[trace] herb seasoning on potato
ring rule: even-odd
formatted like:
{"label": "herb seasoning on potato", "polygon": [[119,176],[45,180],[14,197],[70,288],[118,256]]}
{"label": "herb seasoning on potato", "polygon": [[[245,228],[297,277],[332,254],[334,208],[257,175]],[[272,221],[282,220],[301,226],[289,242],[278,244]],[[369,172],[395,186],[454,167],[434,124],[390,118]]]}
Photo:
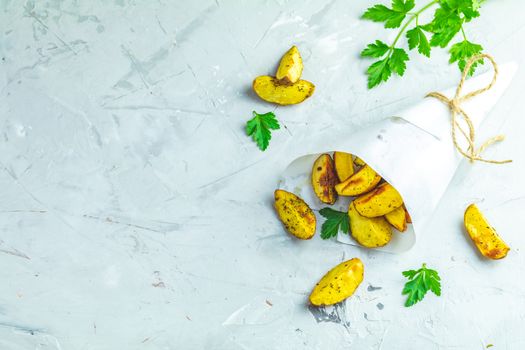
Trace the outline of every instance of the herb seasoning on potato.
{"label": "herb seasoning on potato", "polygon": [[353,295],[355,291],[363,280],[364,274],[364,266],[360,259],[354,258],[341,263],[333,268],[323,276],[321,280],[315,286],[309,298],[311,304],[316,306],[331,305],[338,303]]}
{"label": "herb seasoning on potato", "polygon": [[314,236],[316,228],[316,218],[310,207],[299,197],[292,193],[279,189],[274,192],[275,200],[274,206],[280,219],[288,232],[299,239],[309,239]]}
{"label": "herb seasoning on potato", "polygon": [[316,195],[323,203],[334,204],[337,198],[337,194],[335,190],[335,186],[337,182],[337,176],[335,172],[334,163],[330,155],[328,154],[321,154],[315,161],[312,168],[311,179],[313,189]]}
{"label": "herb seasoning on potato", "polygon": [[505,257],[510,249],[508,245],[500,238],[495,229],[491,226],[475,204],[471,204],[466,210],[464,216],[464,224],[468,234],[482,255],[491,259],[501,259]]}

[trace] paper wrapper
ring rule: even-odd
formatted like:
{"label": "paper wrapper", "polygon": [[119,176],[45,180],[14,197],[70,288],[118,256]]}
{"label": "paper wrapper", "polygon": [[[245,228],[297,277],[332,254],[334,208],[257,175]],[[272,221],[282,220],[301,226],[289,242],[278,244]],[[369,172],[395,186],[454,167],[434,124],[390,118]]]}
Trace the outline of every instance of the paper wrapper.
{"label": "paper wrapper", "polygon": [[[464,158],[454,147],[451,135],[451,116],[449,108],[441,102],[433,98],[424,98],[420,103],[390,118],[381,121],[357,132],[351,133],[333,128],[312,136],[308,140],[292,145],[286,154],[293,160],[286,168],[279,182],[279,188],[295,193],[306,201],[312,209],[317,210],[329,206],[318,200],[313,191],[310,178],[313,163],[319,154],[337,151],[348,152],[361,158],[400,192],[413,223],[405,232],[401,233],[393,229],[393,237],[389,244],[376,250],[398,253],[408,250],[416,243],[416,232],[421,232],[427,223],[450,182],[459,164]],[[497,82],[492,89],[463,103],[462,106],[471,118],[476,129],[497,101],[509,84],[516,70],[516,65],[511,63],[501,66]],[[490,71],[466,81],[462,94],[481,88],[490,82],[494,72]],[[340,196],[333,208],[342,211],[347,210],[351,198]],[[340,233],[336,239],[342,243],[358,245],[349,235]],[[455,87],[443,92],[446,96],[451,97],[455,94]],[[322,217],[318,222],[317,231],[320,232]]]}

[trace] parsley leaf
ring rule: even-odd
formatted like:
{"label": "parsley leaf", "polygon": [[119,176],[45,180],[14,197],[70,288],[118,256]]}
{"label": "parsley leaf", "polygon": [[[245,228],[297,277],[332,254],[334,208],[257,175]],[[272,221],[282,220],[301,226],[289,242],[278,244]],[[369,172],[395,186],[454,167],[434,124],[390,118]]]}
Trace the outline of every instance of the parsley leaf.
{"label": "parsley leaf", "polygon": [[[478,44],[472,43],[466,40],[455,44],[450,48],[450,58],[449,63],[453,63],[457,61],[460,70],[463,71],[466,65],[466,61],[471,57],[479,53],[483,50],[482,46]],[[481,60],[473,63],[469,72],[469,76],[473,74],[478,64],[483,64],[483,60]]]}
{"label": "parsley leaf", "polygon": [[383,81],[387,81],[391,74],[391,69],[389,63],[389,57],[378,61],[369,66],[367,71],[368,77],[368,88],[371,88],[377,85]]}
{"label": "parsley leaf", "polygon": [[379,4],[369,8],[362,16],[364,19],[368,19],[377,22],[385,22],[385,28],[396,28],[400,26],[402,22],[405,18],[407,13],[415,6],[414,0],[392,0],[392,8],[388,8],[387,6]]}
{"label": "parsley leaf", "polygon": [[361,52],[361,56],[364,57],[376,57],[378,58],[383,56],[390,49],[388,45],[381,41],[376,39],[375,43],[370,44]]}
{"label": "parsley leaf", "polygon": [[394,48],[391,56],[389,61],[389,65],[392,71],[399,75],[399,76],[403,76],[406,69],[406,64],[405,62],[409,60],[409,58],[405,50],[400,48]]}
{"label": "parsley leaf", "polygon": [[437,271],[427,268],[425,262],[419,270],[413,270],[403,271],[402,274],[409,279],[401,293],[408,296],[404,306],[409,307],[422,300],[428,291],[432,291],[435,295],[440,296],[441,294],[441,289],[440,278]]}
{"label": "parsley leaf", "polygon": [[348,213],[338,211],[327,207],[320,210],[319,213],[326,219],[322,225],[321,232],[321,238],[326,239],[336,236],[340,229],[344,233],[349,233],[349,218]]}
{"label": "parsley leaf", "polygon": [[430,52],[431,48],[427,38],[421,26],[417,26],[412,29],[406,32],[406,36],[408,40],[409,49],[411,50],[417,47],[418,48],[418,52],[430,58]]}
{"label": "parsley leaf", "polygon": [[246,127],[246,132],[248,136],[252,136],[252,138],[257,144],[259,148],[263,151],[268,147],[271,136],[271,130],[275,130],[280,129],[280,125],[273,112],[269,112],[264,114],[259,114],[253,110],[253,118],[247,122]]}

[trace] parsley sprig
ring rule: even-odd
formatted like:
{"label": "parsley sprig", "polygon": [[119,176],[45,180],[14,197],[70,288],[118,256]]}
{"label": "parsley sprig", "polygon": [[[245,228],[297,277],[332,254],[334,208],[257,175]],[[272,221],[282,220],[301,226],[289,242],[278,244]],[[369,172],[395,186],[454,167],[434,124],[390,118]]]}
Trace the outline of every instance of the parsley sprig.
{"label": "parsley sprig", "polygon": [[328,239],[332,237],[336,237],[340,229],[344,233],[349,233],[349,217],[347,212],[338,211],[327,207],[320,210],[319,212],[322,216],[326,218],[325,222],[322,224],[321,231],[321,239]]}
{"label": "parsley sprig", "polygon": [[401,293],[408,296],[404,306],[409,307],[422,300],[427,292],[430,290],[437,296],[441,296],[441,287],[440,278],[437,271],[427,268],[424,262],[422,266],[419,270],[413,270],[403,271],[402,274],[409,279]]}
{"label": "parsley sprig", "polygon": [[279,123],[274,113],[270,112],[263,114],[259,114],[255,111],[253,111],[253,118],[248,121],[246,125],[246,132],[248,136],[252,136],[252,138],[257,144],[261,151],[265,151],[268,147],[271,136],[271,130],[275,130],[280,129]]}
{"label": "parsley sprig", "polygon": [[[394,73],[400,76],[404,75],[409,57],[405,49],[396,47],[404,32],[407,39],[409,50],[417,49],[420,54],[430,57],[432,47],[446,48],[454,37],[461,32],[462,40],[451,46],[449,63],[458,62],[459,69],[463,70],[469,58],[483,50],[483,46],[468,41],[464,30],[463,25],[480,15],[479,11],[480,3],[484,0],[433,0],[415,11],[415,0],[392,0],[391,7],[380,4],[369,7],[362,17],[371,21],[384,23],[384,28],[400,28],[398,34],[390,45],[378,40],[368,45],[361,53],[361,57],[379,58],[376,62],[372,63],[367,70],[368,80],[368,88],[372,88],[389,79]],[[438,5],[431,22],[424,24],[419,23],[420,15],[427,10]],[[477,65],[483,62],[479,61],[473,65],[469,73],[473,74]],[[415,26],[408,30],[406,29],[415,21]],[[430,41],[426,36],[431,35]]]}

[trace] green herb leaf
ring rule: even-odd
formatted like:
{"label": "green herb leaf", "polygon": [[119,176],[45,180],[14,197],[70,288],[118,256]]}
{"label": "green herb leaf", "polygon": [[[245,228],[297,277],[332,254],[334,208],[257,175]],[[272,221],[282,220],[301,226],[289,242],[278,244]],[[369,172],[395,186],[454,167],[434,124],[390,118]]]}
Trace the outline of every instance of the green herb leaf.
{"label": "green herb leaf", "polygon": [[406,69],[406,64],[405,62],[409,60],[409,57],[404,49],[398,48],[394,48],[393,51],[389,61],[389,65],[392,71],[399,75],[399,76],[403,76]]}
{"label": "green herb leaf", "polygon": [[431,48],[427,38],[421,26],[417,26],[412,29],[406,32],[406,36],[408,40],[409,49],[411,50],[417,47],[418,48],[418,52],[430,58],[430,52]]}
{"label": "green herb leaf", "polygon": [[384,5],[379,4],[369,8],[367,10],[363,15],[363,18],[377,22],[385,22],[384,24],[385,28],[396,28],[400,26],[402,22],[405,18],[407,13],[415,6],[414,0],[392,0],[392,9]]}
{"label": "green herb leaf", "polygon": [[[455,44],[450,48],[450,56],[449,63],[458,62],[458,66],[461,71],[463,71],[466,65],[467,60],[473,56],[477,54],[482,52],[483,48],[481,45],[477,44],[465,40]],[[484,63],[483,60],[481,60],[473,63],[469,71],[469,75],[473,74],[477,66]]]}
{"label": "green herb leaf", "polygon": [[378,58],[383,56],[390,49],[388,45],[383,42],[377,39],[374,43],[369,44],[361,53],[361,57],[374,57]]}
{"label": "green herb leaf", "polygon": [[349,218],[348,213],[344,212],[337,211],[327,207],[320,210],[319,213],[326,219],[322,225],[321,232],[321,238],[326,239],[333,237],[336,237],[340,229],[344,233],[349,233]]}
{"label": "green herb leaf", "polygon": [[440,278],[437,271],[426,267],[426,263],[418,270],[410,270],[402,272],[403,276],[407,277],[409,280],[405,285],[402,294],[408,296],[404,306],[409,307],[422,300],[428,291],[432,291],[435,295],[440,296],[441,294],[441,289]]}
{"label": "green herb leaf", "polygon": [[378,61],[369,66],[367,71],[368,77],[368,88],[372,88],[372,87],[376,86],[383,81],[387,81],[391,75],[391,71],[389,63],[389,57]]}
{"label": "green herb leaf", "polygon": [[253,118],[247,122],[246,127],[246,132],[248,136],[252,136],[252,138],[257,144],[259,148],[263,151],[268,147],[271,136],[271,130],[275,130],[280,129],[280,125],[273,112],[269,112],[264,114],[259,114],[253,110]]}

